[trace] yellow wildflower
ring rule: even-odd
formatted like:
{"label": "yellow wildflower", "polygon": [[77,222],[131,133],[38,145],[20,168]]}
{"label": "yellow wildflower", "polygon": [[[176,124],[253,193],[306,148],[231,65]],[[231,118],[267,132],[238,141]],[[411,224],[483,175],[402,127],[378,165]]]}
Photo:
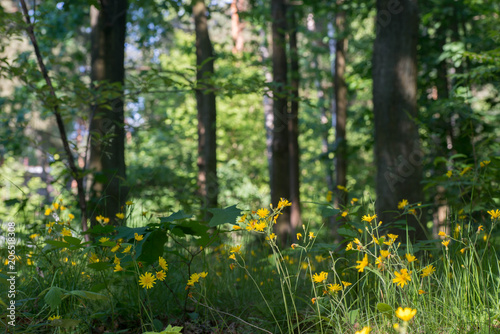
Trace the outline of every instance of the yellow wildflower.
{"label": "yellow wildflower", "polygon": [[168,265],[166,261],[163,257],[160,256],[159,259],[159,265],[163,270],[168,271]]}
{"label": "yellow wildflower", "polygon": [[71,214],[68,214],[69,219],[72,220],[76,217],[74,215],[70,213]]}
{"label": "yellow wildflower", "polygon": [[408,253],[406,254],[405,255],[405,256],[408,262],[410,263],[416,261],[416,257],[413,255]]}
{"label": "yellow wildflower", "polygon": [[398,204],[398,209],[402,210],[403,209],[409,204],[408,200],[406,199],[401,200]]}
{"label": "yellow wildflower", "polygon": [[393,283],[397,283],[402,289],[410,280],[411,282],[411,275],[410,277],[411,271],[409,274],[407,270],[408,269],[400,269],[402,270],[398,273],[396,270],[394,273],[396,277],[396,278],[393,279]]}
{"label": "yellow wildflower", "polygon": [[70,230],[65,228],[63,228],[61,232],[61,235],[66,236],[72,236],[72,234]]}
{"label": "yellow wildflower", "polygon": [[452,174],[453,176],[453,171],[452,170],[448,170],[446,174],[448,177],[449,178],[451,178]]}
{"label": "yellow wildflower", "polygon": [[396,316],[402,320],[407,322],[411,320],[415,315],[417,313],[417,309],[405,308],[404,309],[400,307],[396,310]]}
{"label": "yellow wildflower", "polygon": [[450,242],[450,240],[444,240],[443,242],[442,240],[442,245],[446,247],[447,249]]}
{"label": "yellow wildflower", "polygon": [[371,327],[367,326],[365,327],[363,327],[363,329],[359,331],[356,331],[355,334],[369,334],[371,330]]}
{"label": "yellow wildflower", "polygon": [[241,245],[238,245],[236,246],[230,248],[230,253],[241,253]]}
{"label": "yellow wildflower", "polygon": [[268,216],[270,212],[269,211],[269,210],[265,208],[262,208],[257,211],[257,215],[261,218],[264,218]]}
{"label": "yellow wildflower", "polygon": [[443,237],[447,237],[447,234],[445,232],[441,231],[438,233],[438,235]]}
{"label": "yellow wildflower", "polygon": [[339,284],[328,284],[327,287],[329,291],[329,292],[334,293],[335,293],[342,290],[342,286]]}
{"label": "yellow wildflower", "polygon": [[112,249],[111,247],[111,252],[113,252],[113,253],[119,250],[120,246],[121,246],[120,243],[116,243],[116,244]]}
{"label": "yellow wildflower", "polygon": [[99,242],[104,243],[110,240],[109,238],[105,237],[101,237],[99,240]]}
{"label": "yellow wildflower", "polygon": [[121,267],[121,266],[118,262],[118,265],[117,263],[114,269],[114,272],[124,271],[123,267]]}
{"label": "yellow wildflower", "polygon": [[485,161],[480,162],[480,167],[482,168],[488,165],[488,163],[489,165],[491,161],[483,160]]}
{"label": "yellow wildflower", "polygon": [[313,274],[313,281],[316,283],[320,283],[326,281],[327,277],[328,277],[328,273],[323,271],[318,274],[317,273]]}
{"label": "yellow wildflower", "polygon": [[124,219],[125,215],[122,213],[118,213],[117,212],[116,217],[120,219]]}
{"label": "yellow wildflower", "polygon": [[45,211],[44,215],[47,216],[49,216],[51,214],[52,210],[49,208],[48,207]]}
{"label": "yellow wildflower", "polygon": [[147,272],[146,273],[140,276],[139,279],[139,285],[140,285],[144,288],[149,289],[153,287],[156,282],[156,279],[151,273]]}
{"label": "yellow wildflower", "polygon": [[134,233],[134,239],[137,241],[142,241],[144,237],[143,235],[139,235],[138,233]]}
{"label": "yellow wildflower", "polygon": [[462,176],[470,170],[473,168],[469,166],[467,167],[466,167],[460,172],[460,176]]}
{"label": "yellow wildflower", "polygon": [[489,213],[491,217],[491,219],[496,219],[500,218],[500,210],[496,209],[495,211],[493,210],[487,211],[488,215]]}
{"label": "yellow wildflower", "polygon": [[429,276],[436,271],[435,267],[433,265],[429,265],[423,269],[422,272],[421,277],[425,277]]}
{"label": "yellow wildflower", "polygon": [[423,290],[419,289],[418,291],[419,295],[420,295],[427,293]]}
{"label": "yellow wildflower", "polygon": [[364,268],[369,264],[368,260],[368,256],[369,255],[365,254],[363,260],[361,261],[356,261],[359,265],[355,267],[360,272],[364,272]]}
{"label": "yellow wildflower", "polygon": [[296,234],[297,240],[300,240],[301,237],[303,237],[301,233],[298,233]]}
{"label": "yellow wildflower", "polygon": [[156,278],[161,281],[164,281],[166,277],[166,272],[165,274],[164,270],[160,270],[162,271],[156,272]]}
{"label": "yellow wildflower", "polygon": [[380,253],[383,258],[387,258],[390,254],[390,251],[386,250],[380,250]]}
{"label": "yellow wildflower", "polygon": [[128,245],[122,252],[123,253],[129,253],[132,247],[132,245]]}
{"label": "yellow wildflower", "polygon": [[309,238],[311,239],[315,238],[314,232],[309,232]]}
{"label": "yellow wildflower", "polygon": [[362,217],[362,221],[365,221],[369,223],[374,219],[377,218],[377,215],[375,214],[371,216],[369,215],[365,215]]}
{"label": "yellow wildflower", "polygon": [[268,236],[266,236],[266,240],[272,240],[276,239],[276,237],[275,233],[272,233]]}
{"label": "yellow wildflower", "polygon": [[132,201],[127,201],[124,203],[128,206],[130,206],[134,204]]}
{"label": "yellow wildflower", "polygon": [[233,225],[233,230],[239,230],[242,228],[238,225]]}
{"label": "yellow wildflower", "polygon": [[327,193],[326,197],[326,201],[329,202],[331,202],[333,197],[333,192],[329,190]]}
{"label": "yellow wildflower", "polygon": [[281,198],[278,204],[277,208],[278,210],[285,207],[293,205],[286,199],[282,198]]}
{"label": "yellow wildflower", "polygon": [[53,315],[48,318],[49,321],[53,321],[57,319],[61,319],[61,316],[57,315],[58,316]]}
{"label": "yellow wildflower", "polygon": [[353,248],[353,242],[349,242],[346,247],[346,251],[354,249]]}
{"label": "yellow wildflower", "polygon": [[255,230],[261,232],[263,232],[267,225],[265,221],[259,221],[259,223],[256,223],[255,226]]}
{"label": "yellow wildflower", "polygon": [[348,287],[348,286],[352,285],[352,283],[344,281],[342,281],[342,283],[344,287]]}

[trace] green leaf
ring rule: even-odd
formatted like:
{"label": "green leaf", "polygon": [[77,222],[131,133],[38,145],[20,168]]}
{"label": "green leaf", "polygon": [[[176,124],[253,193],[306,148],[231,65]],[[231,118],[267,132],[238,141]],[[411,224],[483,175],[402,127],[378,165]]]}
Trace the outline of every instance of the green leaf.
{"label": "green leaf", "polygon": [[394,312],[393,308],[389,305],[384,303],[377,303],[376,307],[378,311],[382,313],[386,316],[390,318],[392,318],[392,316]]}
{"label": "green leaf", "polygon": [[187,214],[182,210],[181,210],[174,213],[167,217],[161,217],[160,220],[161,223],[170,222],[172,222],[176,220],[180,220],[192,218],[194,216],[191,214]]}
{"label": "green leaf", "polygon": [[69,292],[68,293],[68,294],[78,296],[85,299],[94,300],[106,300],[107,298],[105,295],[89,291],[79,290],[74,290]]}
{"label": "green leaf", "polygon": [[44,298],[45,302],[50,306],[52,312],[53,311],[60,305],[60,304],[62,300],[64,290],[58,287],[53,286],[49,289]]}
{"label": "green leaf", "polygon": [[147,332],[143,332],[143,334],[177,334],[182,332],[180,331],[184,328],[182,327],[176,326],[172,327],[171,325],[167,325],[169,326],[164,330],[160,332],[153,332],[149,331]]}
{"label": "green leaf", "polygon": [[210,221],[209,224],[210,227],[214,227],[222,224],[229,223],[234,224],[236,220],[241,214],[241,210],[235,207],[237,206],[235,205],[222,209],[216,208],[207,210],[212,213],[214,215]]}
{"label": "green leaf", "polygon": [[139,261],[143,261],[148,263],[152,263],[158,260],[159,256],[162,256],[164,252],[164,246],[168,239],[166,232],[158,230],[152,232],[147,234],[143,242],[139,243],[136,247],[136,253]]}
{"label": "green leaf", "polygon": [[69,248],[70,244],[65,242],[54,240],[46,240],[46,243],[50,245],[55,247],[56,248]]}
{"label": "green leaf", "polygon": [[81,321],[74,319],[56,319],[52,321],[51,321],[50,325],[54,327],[60,327],[67,328],[76,327],[79,323]]}
{"label": "green leaf", "polygon": [[350,229],[342,227],[337,230],[337,233],[342,236],[349,238],[354,238],[358,236],[357,232],[354,231]]}
{"label": "green leaf", "polygon": [[321,212],[321,216],[325,218],[337,215],[340,211],[339,209],[335,209],[330,207],[322,207]]}
{"label": "green leaf", "polygon": [[81,244],[81,240],[77,238],[70,236],[64,236],[64,240],[68,243],[72,245],[79,245]]}
{"label": "green leaf", "polygon": [[359,315],[359,309],[354,309],[356,310],[350,310],[347,315],[348,321],[352,324],[356,323],[357,319]]}

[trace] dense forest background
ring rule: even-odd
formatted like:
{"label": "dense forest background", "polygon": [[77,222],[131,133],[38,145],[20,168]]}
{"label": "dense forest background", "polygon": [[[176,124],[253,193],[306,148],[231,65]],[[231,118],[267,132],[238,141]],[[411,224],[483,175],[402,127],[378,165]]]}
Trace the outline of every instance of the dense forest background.
{"label": "dense forest background", "polygon": [[[289,332],[344,332],[369,333],[364,324],[377,324],[380,333],[394,330],[384,317],[400,306],[419,308],[418,326],[437,333],[478,323],[498,330],[499,261],[493,245],[498,244],[500,157],[500,2],[493,0],[323,0],[225,0],[139,0],[0,1],[0,221],[5,229],[15,222],[20,266],[24,274],[17,306],[28,332],[46,326],[77,329],[86,332],[163,330],[168,324],[197,320],[200,314],[224,331],[232,325],[227,316],[250,332],[256,327],[268,333]],[[412,317],[395,315],[404,322],[399,333],[405,333]],[[0,260],[11,261],[2,247]],[[8,276],[0,269],[1,288]],[[286,271],[294,265],[299,269],[292,275]],[[465,319],[463,326],[451,319]]]}
{"label": "dense forest background", "polygon": [[[32,2],[28,8],[40,53],[53,87],[49,87],[38,67],[37,59],[24,30],[27,24],[15,2],[2,1],[2,100],[1,154],[3,214],[11,218],[19,208],[26,214],[61,195],[75,198],[80,179],[89,219],[103,213],[113,218],[127,199],[133,199],[143,212],[157,214],[207,207],[225,207],[236,204],[248,208],[278,201],[282,196],[298,204],[292,208],[291,227],[296,228],[300,222],[322,223],[314,203],[324,202],[330,190],[336,207],[346,204],[347,196],[382,202],[380,191],[397,195],[377,211],[384,211],[404,198],[426,204],[425,219],[438,227],[448,206],[456,203],[442,202],[449,188],[440,185],[448,172],[474,166],[498,154],[498,4],[494,1],[421,1],[407,18],[404,9],[417,4],[412,1],[372,1],[333,1],[265,2],[240,0],[203,2],[163,1],[120,1]],[[372,71],[379,58],[394,67],[406,46],[416,73],[403,73],[398,83],[383,70]],[[413,107],[398,106],[397,87],[414,85]],[[53,108],[57,108],[68,138],[69,152],[65,149]],[[377,121],[377,108],[388,115],[385,125]],[[391,163],[373,157],[385,148]],[[399,188],[375,191],[382,183]],[[402,29],[406,20],[413,20],[414,28]],[[400,121],[412,123],[410,132]],[[381,39],[374,50],[376,31]],[[70,165],[68,154],[74,158],[74,171]],[[413,151],[412,163],[407,150]],[[414,45],[402,45],[411,40]]]}

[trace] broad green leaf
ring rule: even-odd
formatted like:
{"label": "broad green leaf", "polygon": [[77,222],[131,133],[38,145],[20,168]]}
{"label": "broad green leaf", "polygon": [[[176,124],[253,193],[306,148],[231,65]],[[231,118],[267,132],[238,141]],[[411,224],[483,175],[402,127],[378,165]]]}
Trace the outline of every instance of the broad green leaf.
{"label": "broad green leaf", "polygon": [[358,236],[358,234],[354,231],[350,229],[342,227],[337,230],[337,233],[342,236],[347,237],[354,238]]}
{"label": "broad green leaf", "polygon": [[89,291],[79,290],[74,290],[67,293],[69,294],[81,297],[86,299],[95,300],[104,300],[108,298],[105,295]]}
{"label": "broad green leaf", "polygon": [[50,245],[55,247],[56,248],[69,248],[70,244],[66,242],[54,240],[46,240],[46,243]]}
{"label": "broad green leaf", "polygon": [[148,263],[152,263],[158,260],[159,256],[162,256],[164,252],[164,246],[168,239],[167,234],[163,231],[157,230],[147,234],[143,242],[138,243],[136,247],[136,253],[139,261],[143,261]]}
{"label": "broad green leaf", "polygon": [[64,236],[64,240],[68,243],[74,245],[79,245],[81,244],[81,240],[77,238],[70,236]]}
{"label": "broad green leaf", "polygon": [[167,217],[161,217],[160,220],[161,223],[170,222],[172,222],[176,220],[180,220],[192,218],[194,216],[191,214],[187,214],[182,210],[181,210],[174,213]]}
{"label": "broad green leaf", "polygon": [[377,303],[376,307],[378,311],[382,313],[386,316],[392,318],[392,316],[394,312],[393,308],[389,305],[384,303]]}
{"label": "broad green leaf", "polygon": [[58,287],[53,286],[49,289],[44,298],[45,302],[50,306],[52,312],[53,311],[60,305],[60,304],[62,300],[64,290]]}
{"label": "broad green leaf", "polygon": [[337,215],[340,211],[339,209],[335,209],[330,207],[322,207],[321,212],[321,216],[326,218],[329,217]]}
{"label": "broad green leaf", "polygon": [[214,227],[222,224],[229,223],[234,224],[237,218],[241,215],[241,211],[243,211],[235,207],[237,206],[235,205],[222,209],[216,208],[207,210],[212,213],[213,213],[213,216],[209,223],[209,227]]}

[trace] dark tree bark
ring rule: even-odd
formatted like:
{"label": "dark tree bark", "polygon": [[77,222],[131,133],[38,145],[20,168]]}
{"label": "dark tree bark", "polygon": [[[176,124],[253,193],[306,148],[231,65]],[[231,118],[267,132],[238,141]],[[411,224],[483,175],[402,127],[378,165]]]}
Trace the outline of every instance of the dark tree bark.
{"label": "dark tree bark", "polygon": [[[337,13],[335,22],[337,34],[336,46],[335,63],[334,88],[335,100],[336,129],[335,142],[336,152],[335,156],[336,184],[337,185],[335,201],[335,206],[340,207],[345,205],[347,200],[347,193],[343,190],[338,188],[339,185],[345,189],[347,182],[347,151],[346,132],[347,110],[347,86],[344,78],[346,65],[345,55],[346,55],[347,42],[344,37],[345,31],[345,20],[346,12],[341,10]],[[340,0],[336,3],[340,4]]]}
{"label": "dark tree bark", "polygon": [[123,212],[123,205],[126,199],[128,190],[125,185],[126,179],[126,169],[124,153],[125,149],[124,109],[123,87],[125,74],[124,67],[124,51],[126,28],[126,21],[128,4],[126,0],[101,0],[101,9],[91,7],[91,76],[92,84],[97,91],[101,89],[111,89],[115,98],[105,101],[99,100],[92,108],[92,115],[89,132],[91,136],[89,166],[93,173],[91,184],[91,199],[93,218],[101,214],[110,218],[112,222],[119,224],[120,220],[115,217],[117,213]]}
{"label": "dark tree bark", "polygon": [[[287,78],[286,33],[286,8],[284,0],[272,0],[271,4],[272,24],[272,53],[273,75],[273,128],[272,151],[271,195],[272,204],[276,206],[281,197],[288,199],[290,198],[290,180],[288,144],[289,140],[288,133],[288,124],[286,88]],[[277,221],[276,230],[280,243],[285,244],[292,233],[292,229],[290,223],[290,213],[287,207]]]}
{"label": "dark tree bark", "polygon": [[[214,59],[213,50],[209,35],[207,23],[207,9],[203,0],[194,0],[193,11],[195,24],[196,38],[197,72],[197,79],[196,96],[198,112],[198,180],[199,194],[202,199],[202,206],[204,209],[217,207],[218,185],[216,166],[216,101],[214,91],[210,81],[214,73]],[[208,218],[207,211],[204,218]]]}
{"label": "dark tree bark", "polygon": [[299,59],[297,41],[297,30],[296,10],[291,6],[289,12],[289,23],[290,27],[289,34],[290,64],[290,72],[291,100],[289,117],[288,122],[288,127],[289,141],[288,145],[290,164],[290,200],[292,204],[291,209],[290,222],[293,235],[293,233],[297,227],[302,226],[300,196],[300,170],[299,161],[300,155],[298,139],[299,133],[298,123],[299,101],[299,85],[300,81],[299,66]]}
{"label": "dark tree bark", "polygon": [[[411,203],[422,202],[422,153],[420,149],[418,130],[415,120],[417,113],[417,63],[416,59],[418,24],[418,9],[416,0],[404,0],[397,2],[390,0],[377,0],[377,31],[374,45],[373,66],[373,94],[375,129],[375,160],[377,165],[376,188],[377,195],[376,208],[379,219],[387,225],[396,219],[398,202],[406,198]],[[412,215],[407,215],[408,225],[416,230],[408,232],[411,240],[426,238],[424,230]],[[400,236],[404,239],[405,235],[399,231]]]}

